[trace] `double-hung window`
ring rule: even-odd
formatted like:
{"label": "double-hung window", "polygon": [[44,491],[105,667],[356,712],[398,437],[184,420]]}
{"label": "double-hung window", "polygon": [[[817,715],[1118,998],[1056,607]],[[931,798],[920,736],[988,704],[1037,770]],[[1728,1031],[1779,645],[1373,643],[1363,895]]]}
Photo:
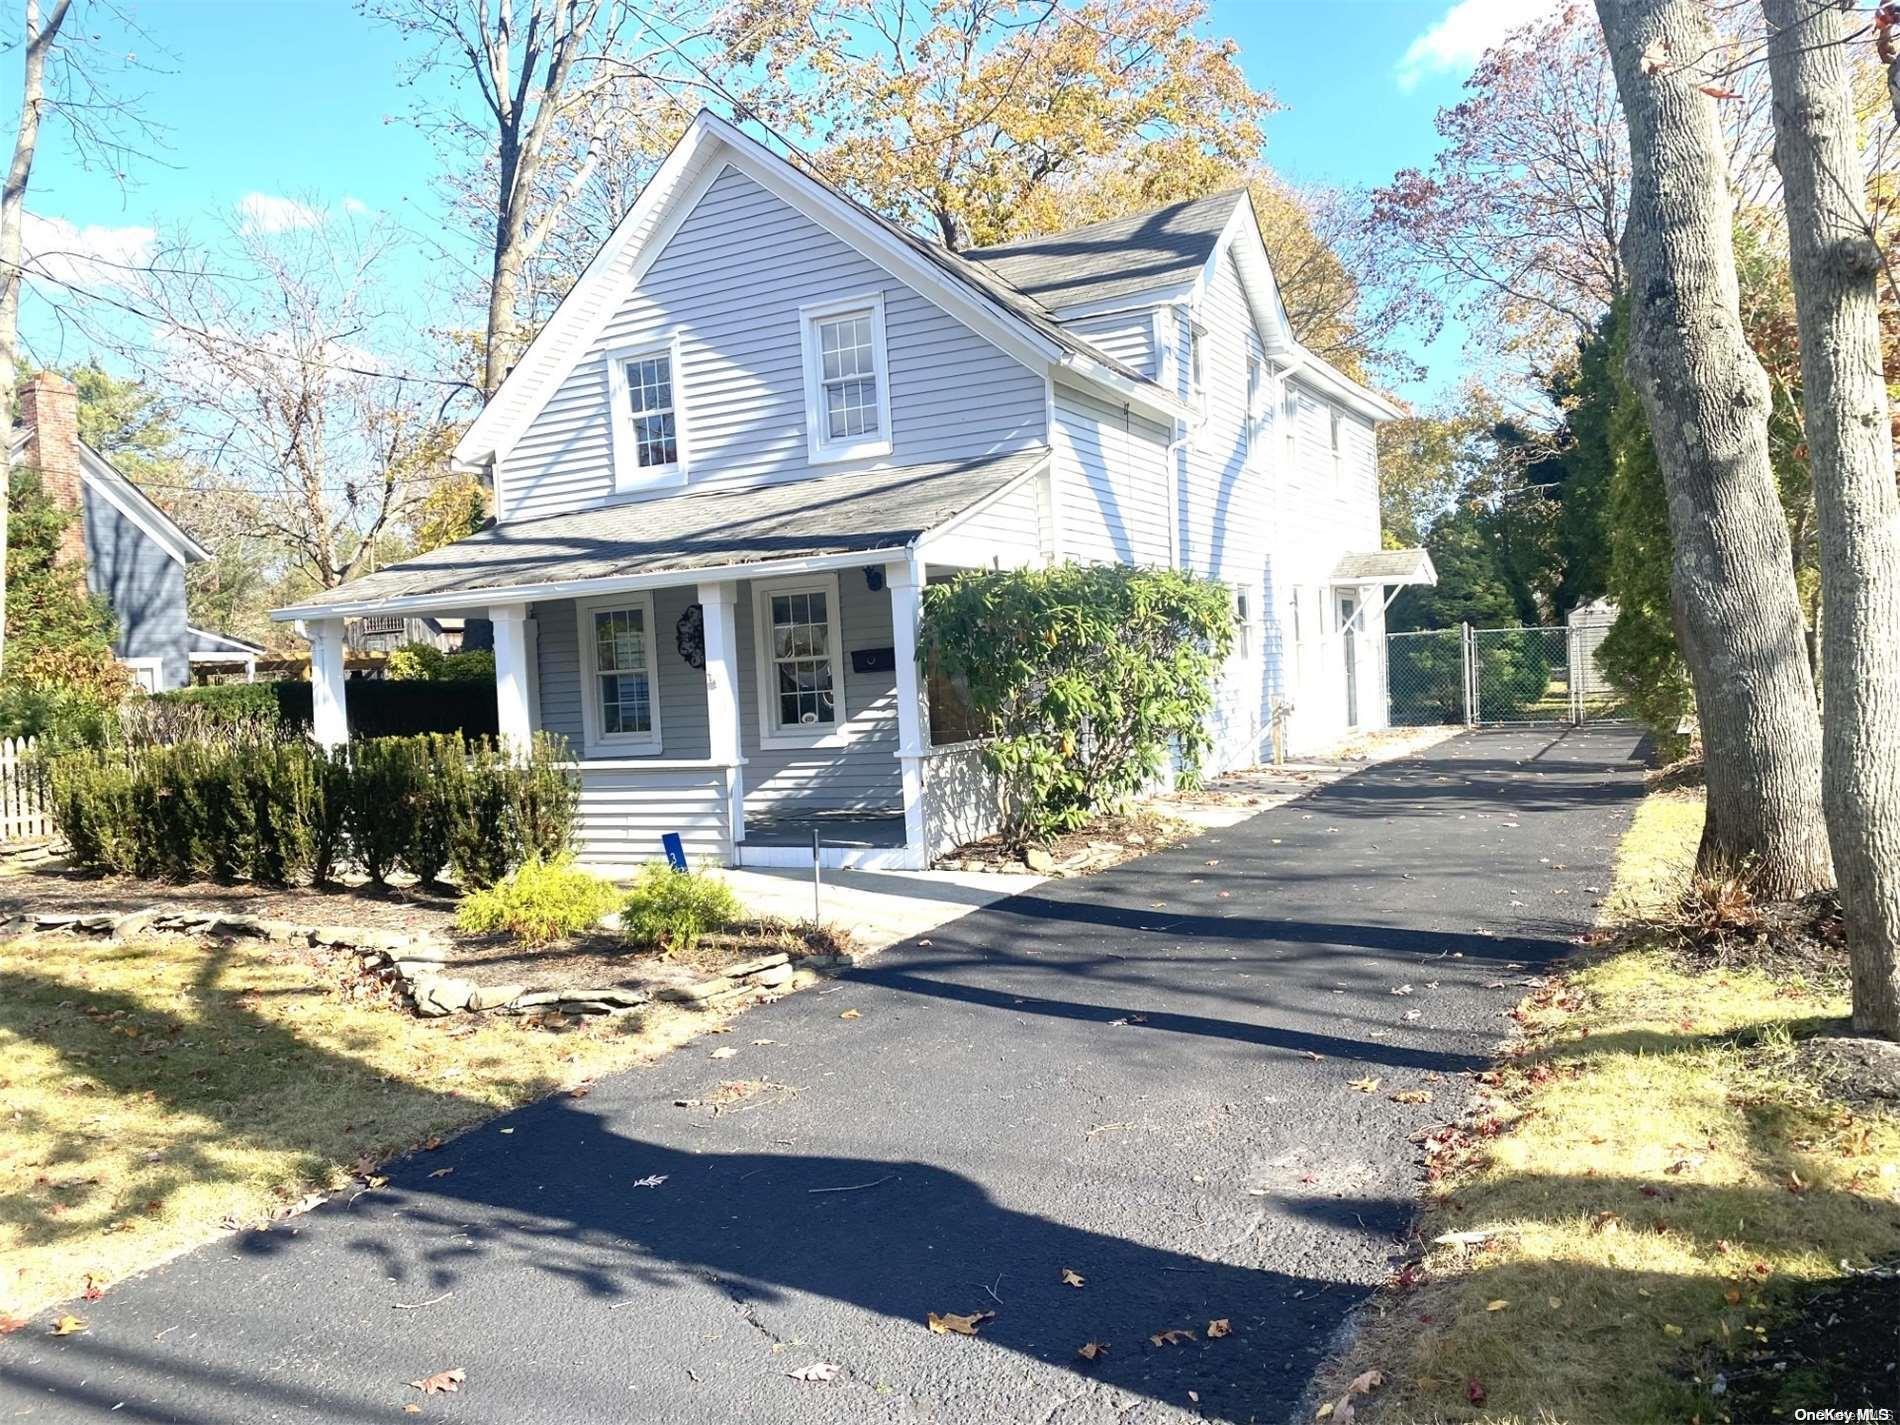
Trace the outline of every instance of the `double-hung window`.
{"label": "double-hung window", "polygon": [[627,348],[610,353],[607,357],[615,491],[620,492],[681,483],[686,479],[687,453],[686,413],[679,358],[678,336],[663,345],[646,348]]}
{"label": "double-hung window", "polygon": [[1336,481],[1343,477],[1345,468],[1344,431],[1344,420],[1340,408],[1333,406],[1328,406],[1329,419],[1330,453],[1332,472]]}
{"label": "double-hung window", "polygon": [[588,601],[578,607],[578,634],[583,672],[583,729],[588,753],[658,751],[661,744],[654,614],[651,596],[635,594]]}
{"label": "double-hung window", "polygon": [[1243,425],[1243,451],[1246,458],[1252,459],[1260,433],[1258,428],[1263,424],[1265,412],[1263,391],[1264,383],[1264,367],[1259,357],[1249,354],[1247,364],[1246,408]]}
{"label": "double-hung window", "polygon": [[887,455],[891,449],[889,381],[881,292],[801,308],[801,318],[809,459],[816,462]]}
{"label": "double-hung window", "polygon": [[754,612],[758,646],[762,742],[766,747],[795,747],[820,742],[836,732],[845,718],[837,578],[826,576],[818,579],[763,585],[756,590]]}

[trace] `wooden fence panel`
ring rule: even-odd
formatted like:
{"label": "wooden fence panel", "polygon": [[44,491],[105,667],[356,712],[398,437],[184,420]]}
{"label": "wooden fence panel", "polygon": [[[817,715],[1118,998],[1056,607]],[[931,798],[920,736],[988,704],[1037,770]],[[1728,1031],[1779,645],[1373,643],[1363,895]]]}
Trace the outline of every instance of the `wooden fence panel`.
{"label": "wooden fence panel", "polygon": [[37,763],[31,755],[35,746],[35,739],[0,738],[0,844],[42,839],[52,836],[54,828],[47,806],[44,784]]}

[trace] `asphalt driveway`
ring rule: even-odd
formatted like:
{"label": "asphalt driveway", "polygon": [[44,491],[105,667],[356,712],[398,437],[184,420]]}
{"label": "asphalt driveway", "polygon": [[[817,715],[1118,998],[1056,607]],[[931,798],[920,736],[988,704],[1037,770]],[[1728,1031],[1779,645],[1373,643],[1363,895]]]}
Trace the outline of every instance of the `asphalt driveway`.
{"label": "asphalt driveway", "polygon": [[[1419,1165],[1409,1134],[1443,1114],[1502,1033],[1521,978],[1587,927],[1641,784],[1630,732],[1482,732],[1362,773],[1233,827],[1084,880],[1053,882],[894,949],[841,982],[741,1016],[733,1033],[690,1045],[659,1064],[511,1114],[391,1171],[388,1186],[179,1258],[89,1307],[90,1333],[56,1340],[34,1331],[0,1341],[0,1417],[41,1421],[357,1421],[421,1417],[484,1422],[954,1422],[958,1424],[1284,1420],[1349,1312],[1386,1274],[1412,1209]],[[925,1314],[995,1312],[975,1339],[928,1332]],[[404,1383],[449,1367],[467,1371],[459,1394],[423,1397]],[[768,1086],[720,1109],[704,1103],[734,1079]],[[839,1367],[830,1382],[789,1375],[818,1361]],[[1389,1094],[1419,1087],[1438,1101],[1401,1106]],[[1156,1347],[1153,1334],[1191,1329],[1198,1339]]]}

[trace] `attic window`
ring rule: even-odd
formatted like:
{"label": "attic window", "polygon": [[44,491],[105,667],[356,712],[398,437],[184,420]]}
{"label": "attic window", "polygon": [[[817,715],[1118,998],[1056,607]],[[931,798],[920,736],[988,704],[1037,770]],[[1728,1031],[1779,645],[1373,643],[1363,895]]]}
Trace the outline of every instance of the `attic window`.
{"label": "attic window", "polygon": [[686,414],[677,336],[663,345],[614,351],[607,356],[615,491],[620,492],[683,483],[686,477],[687,451]]}
{"label": "attic window", "polygon": [[891,452],[889,383],[881,292],[800,308],[804,364],[808,453],[813,463],[884,455]]}

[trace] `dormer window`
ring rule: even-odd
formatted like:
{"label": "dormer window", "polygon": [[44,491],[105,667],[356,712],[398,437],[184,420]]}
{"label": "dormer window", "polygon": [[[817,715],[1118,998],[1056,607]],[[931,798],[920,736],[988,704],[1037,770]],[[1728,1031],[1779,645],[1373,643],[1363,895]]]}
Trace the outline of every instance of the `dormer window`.
{"label": "dormer window", "polygon": [[800,312],[805,376],[808,455],[814,463],[881,456],[891,452],[889,384],[881,292],[803,307]]}
{"label": "dormer window", "polygon": [[619,349],[607,357],[615,490],[621,492],[684,483],[686,478],[687,444],[685,400],[680,380],[679,343],[677,335],[664,345]]}

